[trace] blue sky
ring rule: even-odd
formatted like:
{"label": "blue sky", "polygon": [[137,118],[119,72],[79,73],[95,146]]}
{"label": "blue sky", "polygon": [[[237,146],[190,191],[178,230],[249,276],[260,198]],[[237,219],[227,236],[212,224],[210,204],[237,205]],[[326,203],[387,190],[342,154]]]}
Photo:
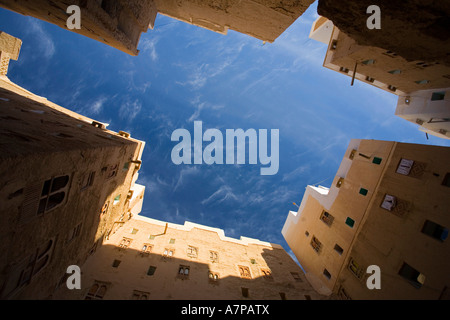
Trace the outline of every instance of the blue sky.
{"label": "blue sky", "polygon": [[[350,85],[352,79],[322,67],[327,46],[308,38],[310,28],[317,15],[317,2],[272,44],[232,31],[222,35],[163,16],[158,15],[154,29],[142,34],[138,48],[141,53],[134,57],[98,42],[39,20],[0,9],[0,29],[23,40],[19,61],[11,61],[8,76],[15,83],[64,107],[109,124],[109,129],[127,131],[135,138],[146,141],[138,183],[146,185],[142,215],[161,220],[182,224],[187,221],[224,229],[227,236],[238,238],[244,236],[280,244],[290,251],[280,232],[289,210],[297,210],[292,201],[300,204],[306,185],[320,183],[329,187],[351,138],[372,139],[450,146],[448,141],[431,136],[427,139],[417,126],[395,116],[396,96],[360,82]],[[193,134],[194,120],[203,121],[203,129],[216,128],[225,133],[225,129],[280,129],[279,172],[272,176],[260,176],[260,165],[174,165],[171,160],[171,150],[177,143],[169,139],[176,128],[186,128]]]}

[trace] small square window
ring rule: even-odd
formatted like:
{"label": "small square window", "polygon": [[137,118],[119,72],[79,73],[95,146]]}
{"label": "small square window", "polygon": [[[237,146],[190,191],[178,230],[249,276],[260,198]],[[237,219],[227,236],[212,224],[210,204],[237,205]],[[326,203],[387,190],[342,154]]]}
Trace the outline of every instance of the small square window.
{"label": "small square window", "polygon": [[396,197],[392,196],[393,195],[386,194],[381,205],[381,207],[391,212],[396,205],[397,201],[396,202]]}
{"label": "small square window", "polygon": [[389,90],[395,92],[397,89],[395,86],[389,85],[388,88]]}
{"label": "small square window", "polygon": [[381,164],[382,160],[382,158],[376,157],[374,157],[372,163],[377,164],[377,165]]}
{"label": "small square window", "polygon": [[449,230],[443,226],[431,221],[427,220],[426,220],[421,231],[421,232],[442,242],[446,240],[447,239]]}
{"label": "small square window", "polygon": [[154,266],[150,266],[147,272],[147,275],[152,276],[153,276],[156,270],[156,267]]}
{"label": "small square window", "polygon": [[175,243],[175,239],[171,238],[169,241],[170,244],[174,244]]}
{"label": "small square window", "polygon": [[363,63],[361,64],[370,65],[371,65],[375,63],[375,60],[373,59],[369,59],[361,62]]}
{"label": "small square window", "polygon": [[178,274],[178,278],[185,279],[189,279],[190,267],[188,266],[180,265],[179,267]]}
{"label": "small square window", "polygon": [[149,239],[152,240],[156,239],[155,238],[155,235],[149,235]]}
{"label": "small square window", "polygon": [[310,244],[314,250],[318,253],[320,252],[322,244],[321,243],[315,236],[313,236],[311,241]]}
{"label": "small square window", "polygon": [[242,287],[241,290],[243,298],[244,297],[249,297],[249,289],[247,288]]}
{"label": "small square window", "polygon": [[281,300],[288,300],[286,298],[286,294],[283,292],[279,292],[279,293]]}
{"label": "small square window", "polygon": [[360,194],[364,196],[366,196],[368,192],[368,190],[364,188],[360,188],[359,193]]}
{"label": "small square window", "polygon": [[348,73],[349,71],[349,69],[344,67],[340,67],[339,71],[344,73]]}
{"label": "small square window", "polygon": [[414,161],[409,159],[404,159],[402,158],[397,168],[396,173],[398,173],[404,175],[409,175],[409,174],[414,163]]}
{"label": "small square window", "polygon": [[331,279],[331,275],[327,269],[324,269],[323,272],[324,276],[328,279]]}
{"label": "small square window", "polygon": [[333,222],[334,218],[332,215],[325,211],[323,211],[320,217],[320,221],[321,219],[326,225],[331,226]]}
{"label": "small square window", "polygon": [[120,201],[121,195],[120,194],[118,195],[114,198],[113,205],[117,205]]}
{"label": "small square window", "polygon": [[446,173],[446,174],[443,180],[442,185],[445,186],[450,187],[450,173]]}
{"label": "small square window", "polygon": [[250,269],[248,267],[244,266],[238,266],[240,275],[243,278],[251,279]]}
{"label": "small square window", "polygon": [[366,76],[365,80],[372,83],[376,80],[375,79],[369,76]]}
{"label": "small square window", "polygon": [[417,84],[427,84],[431,81],[425,79],[424,80],[420,80],[414,82]]}
{"label": "small square window", "polygon": [[355,222],[352,218],[348,217],[347,218],[345,222],[345,224],[352,228],[353,228]]}
{"label": "small square window", "polygon": [[297,272],[291,272],[291,274],[295,281],[299,282],[303,282],[303,280],[301,278],[300,274]]}
{"label": "small square window", "polygon": [[390,74],[396,75],[401,73],[401,70],[397,69],[389,71]]}
{"label": "small square window", "polygon": [[416,288],[419,289],[422,287],[425,281],[425,276],[411,266],[404,262],[398,274],[408,281],[408,282]]}
{"label": "small square window", "polygon": [[132,234],[137,234],[137,233],[139,230],[135,228],[132,228],[131,233]]}
{"label": "small square window", "polygon": [[252,264],[256,264],[256,260],[254,259],[250,259],[250,263]]}
{"label": "small square window", "polygon": [[431,97],[431,101],[435,101],[444,100],[445,96],[445,91],[441,92],[433,92]]}
{"label": "small square window", "polygon": [[337,244],[335,244],[334,249],[339,255],[342,255],[343,251],[344,251],[342,247],[341,247]]}
{"label": "small square window", "polygon": [[119,264],[120,266],[121,261],[119,260],[114,260],[112,266],[114,268],[118,268]]}

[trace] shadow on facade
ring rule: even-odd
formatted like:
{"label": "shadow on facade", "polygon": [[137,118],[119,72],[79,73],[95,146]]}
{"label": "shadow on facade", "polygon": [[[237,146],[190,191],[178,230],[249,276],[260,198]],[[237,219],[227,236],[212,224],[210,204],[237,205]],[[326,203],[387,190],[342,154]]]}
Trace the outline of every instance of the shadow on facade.
{"label": "shadow on facade", "polygon": [[[125,249],[108,244],[98,249],[81,268],[81,290],[69,290],[64,282],[52,298],[60,300],[71,299],[81,299],[126,300],[130,299],[169,300],[254,300],[296,300],[325,299],[314,291],[306,280],[300,269],[282,249],[275,250],[263,249],[262,256],[268,265],[262,266],[232,261],[200,262],[195,258],[188,258],[184,259],[174,256],[181,253],[177,252],[173,257],[167,257],[154,252],[147,253],[129,248]],[[245,275],[245,267],[249,273]],[[263,271],[271,271],[264,275]],[[286,255],[290,261],[281,255]]]}
{"label": "shadow on facade", "polygon": [[[1,246],[0,269],[0,299],[41,299],[51,295],[65,274],[67,266],[73,264],[82,265],[86,259],[101,243],[103,236],[126,209],[126,193],[129,189],[130,174],[121,169],[129,154],[133,155],[139,146],[136,142],[129,140],[86,122],[84,117],[80,119],[44,104],[11,91],[0,88],[0,185],[0,228]],[[112,200],[117,193],[123,193],[120,202],[113,207]],[[110,165],[119,165],[110,177]]]}

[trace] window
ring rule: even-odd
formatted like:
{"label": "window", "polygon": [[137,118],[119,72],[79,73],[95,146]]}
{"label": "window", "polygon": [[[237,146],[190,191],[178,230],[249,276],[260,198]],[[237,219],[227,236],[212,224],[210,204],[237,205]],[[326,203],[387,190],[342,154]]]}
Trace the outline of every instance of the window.
{"label": "window", "polygon": [[155,238],[155,235],[149,235],[149,239],[152,240],[156,239]]}
{"label": "window", "polygon": [[365,80],[372,83],[376,80],[375,79],[369,76],[366,76]]}
{"label": "window", "polygon": [[95,171],[92,171],[84,176],[83,179],[80,190],[84,190],[93,185],[94,180],[95,176]]}
{"label": "window", "polygon": [[125,249],[128,248],[132,240],[132,239],[127,238],[123,238],[119,244],[119,248]]}
{"label": "window", "polygon": [[309,236],[309,232],[307,231],[305,231],[305,236],[308,237]]}
{"label": "window", "polygon": [[116,176],[117,174],[118,168],[118,164],[114,164],[116,165],[111,165],[106,168],[106,180],[108,180]]}
{"label": "window", "polygon": [[198,248],[192,246],[188,246],[187,251],[187,256],[193,258],[197,258],[198,254]]}
{"label": "window", "polygon": [[114,260],[112,266],[114,268],[118,268],[119,264],[120,266],[121,261],[119,260]]}
{"label": "window", "polygon": [[302,281],[300,274],[297,272],[291,272],[291,274],[295,281],[299,282],[303,282]]}
{"label": "window", "polygon": [[431,101],[435,101],[444,100],[446,91],[441,91],[443,92],[433,92],[431,97]]}
{"label": "window", "polygon": [[355,222],[352,218],[348,217],[347,218],[345,222],[345,224],[352,228],[353,228]]}
{"label": "window", "polygon": [[396,197],[392,196],[393,195],[386,194],[381,205],[381,207],[389,211],[391,211],[395,208],[396,204]]}
{"label": "window", "polygon": [[144,243],[141,250],[141,254],[143,254],[148,255],[152,250],[152,245],[145,243]]}
{"label": "window", "polygon": [[121,195],[120,194],[118,195],[114,198],[113,205],[117,205],[120,201]]}
{"label": "window", "polygon": [[417,84],[427,84],[431,81],[424,79],[422,80],[418,80],[414,82]]}
{"label": "window", "polygon": [[364,188],[360,188],[359,193],[360,194],[364,196],[366,196],[368,192],[368,190]]}
{"label": "window", "polygon": [[65,198],[67,192],[69,179],[68,175],[53,178],[45,181],[42,190],[40,198],[39,203],[37,214],[40,215],[57,207],[62,204]]}
{"label": "window", "polygon": [[107,212],[109,205],[109,201],[107,201],[103,206],[101,210],[101,214],[102,216],[107,213]]}
{"label": "window", "polygon": [[395,69],[393,70],[387,72],[394,75],[401,74],[401,70],[397,69]]}
{"label": "window", "polygon": [[356,262],[353,258],[350,258],[348,266],[348,268],[354,276],[355,276],[359,279],[362,279],[365,271],[363,267]]}
{"label": "window", "polygon": [[170,244],[174,244],[175,243],[175,239],[171,238],[169,241]]}
{"label": "window", "polygon": [[404,159],[402,158],[397,168],[396,173],[398,173],[404,175],[409,175],[409,174],[414,163],[414,161],[409,159]]}
{"label": "window", "polygon": [[129,162],[125,162],[122,170],[124,171],[128,171],[129,167]]}
{"label": "window", "polygon": [[338,297],[343,300],[352,300],[351,298],[343,287],[341,286],[339,289],[338,293]]}
{"label": "window", "polygon": [[41,246],[36,249],[32,254],[26,257],[14,267],[8,275],[2,287],[1,296],[3,298],[8,297],[12,295],[23,287],[29,284],[33,277],[35,276],[47,266],[50,262],[51,257],[53,253],[54,245],[55,241],[52,239],[47,241]]}
{"label": "window", "polygon": [[383,54],[388,56],[392,58],[394,58],[398,56],[398,54],[394,52],[389,50],[389,51],[384,52]]}
{"label": "window", "polygon": [[132,294],[131,300],[148,300],[150,293],[146,292],[138,291],[139,290],[134,290]]}
{"label": "window", "polygon": [[281,300],[288,300],[286,298],[286,294],[283,292],[279,292],[279,293]]}
{"label": "window", "polygon": [[321,245],[322,245],[320,241],[314,236],[313,236],[311,241],[310,244],[314,250],[318,253],[319,253],[321,249]]}
{"label": "window", "polygon": [[219,279],[219,274],[209,271],[209,276],[208,274],[209,282],[213,282],[214,283],[218,281]]}
{"label": "window", "polygon": [[264,279],[267,280],[273,280],[273,277],[271,273],[271,270],[267,269],[261,269],[261,273]]}
{"label": "window", "polygon": [[334,249],[339,255],[342,255],[343,251],[343,248],[341,247],[337,244],[335,244]]}
{"label": "window", "polygon": [[238,266],[240,275],[243,278],[251,279],[251,276],[249,268],[245,266]]}
{"label": "window", "polygon": [[421,288],[425,281],[425,276],[411,266],[404,262],[398,274],[408,281],[413,286],[418,289]]}
{"label": "window", "polygon": [[330,50],[336,50],[337,46],[337,42],[338,42],[337,40],[333,40],[330,47]]}
{"label": "window", "polygon": [[382,158],[376,157],[374,157],[372,161],[372,163],[377,164],[377,165],[381,164],[382,160]]}
{"label": "window", "polygon": [[249,289],[244,287],[241,287],[241,292],[243,297],[249,297]]}
{"label": "window", "polygon": [[174,252],[174,249],[168,249],[166,248],[163,253],[163,257],[169,257],[169,258],[173,256]]}
{"label": "window", "polygon": [[326,225],[331,226],[332,222],[333,222],[334,218],[332,215],[325,211],[323,211],[320,217],[320,221],[321,219]]}
{"label": "window", "polygon": [[304,295],[306,301],[307,300],[311,300],[311,296],[309,295]]}
{"label": "window", "polygon": [[389,85],[387,88],[391,91],[395,92],[397,89],[395,86]]}
{"label": "window", "polygon": [[363,63],[361,64],[370,65],[371,65],[375,63],[375,60],[373,59],[369,59],[361,62]]}
{"label": "window", "polygon": [[349,69],[344,67],[340,67],[339,71],[344,73],[348,73],[349,71]]}
{"label": "window", "polygon": [[329,280],[331,279],[331,275],[327,269],[324,269],[323,271],[323,275]]}
{"label": "window", "polygon": [[102,282],[96,281],[95,282],[91,287],[88,293],[86,294],[85,299],[86,300],[100,300],[104,298],[104,294],[105,295],[108,288],[108,284]]}
{"label": "window", "polygon": [[446,174],[443,180],[442,185],[445,186],[450,187],[450,173],[446,173]]}
{"label": "window", "polygon": [[183,279],[187,279],[189,278],[190,268],[189,266],[180,265],[178,271],[178,276],[176,277]]}
{"label": "window", "polygon": [[344,178],[340,177],[342,178],[339,178],[336,184],[336,187],[339,188],[340,188],[344,180]]}
{"label": "window", "polygon": [[254,259],[250,259],[250,263],[252,264],[256,264],[256,260]]}
{"label": "window", "polygon": [[131,233],[132,234],[137,234],[137,233],[139,230],[140,229],[132,228]]}
{"label": "window", "polygon": [[210,261],[214,262],[218,262],[218,253],[214,251],[210,251]]}
{"label": "window", "polygon": [[82,223],[80,223],[69,232],[67,240],[67,243],[71,242],[74,239],[79,236],[81,229]]}
{"label": "window", "polygon": [[443,242],[448,236],[448,229],[434,222],[427,220],[426,220],[422,228],[421,232],[438,240]]}
{"label": "window", "polygon": [[149,276],[153,276],[156,270],[156,267],[154,266],[150,266],[147,272],[148,277]]}

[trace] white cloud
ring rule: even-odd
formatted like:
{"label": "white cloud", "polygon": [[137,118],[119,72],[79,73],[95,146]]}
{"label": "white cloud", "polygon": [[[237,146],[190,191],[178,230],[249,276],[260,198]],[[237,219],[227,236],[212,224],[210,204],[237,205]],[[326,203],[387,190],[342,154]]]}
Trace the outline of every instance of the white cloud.
{"label": "white cloud", "polygon": [[181,170],[176,184],[173,190],[174,191],[175,191],[181,186],[185,183],[185,181],[186,177],[190,175],[194,175],[198,173],[199,171],[198,167],[196,166],[192,166]]}
{"label": "white cloud", "polygon": [[201,201],[202,205],[207,205],[214,202],[219,203],[231,201],[239,201],[240,197],[235,194],[230,186],[226,185],[222,185],[221,187],[207,198]]}
{"label": "white cloud", "polygon": [[107,100],[107,98],[103,96],[101,97],[99,97],[91,106],[91,110],[90,108],[91,113],[96,115],[100,113],[102,110],[104,104]]}
{"label": "white cloud", "polygon": [[158,57],[156,50],[156,45],[158,41],[158,37],[156,37],[149,39],[150,38],[145,38],[141,39],[140,44],[139,42],[140,46],[141,54],[148,54],[150,57],[152,61],[157,61]]}
{"label": "white cloud", "polygon": [[55,51],[55,47],[54,43],[52,39],[44,30],[42,26],[42,22],[34,18],[30,18],[29,23],[27,30],[32,33],[35,38],[37,38],[38,48],[42,51],[45,58],[50,59],[54,55]]}
{"label": "white cloud", "polygon": [[122,119],[126,119],[130,122],[139,114],[142,108],[142,103],[138,100],[132,101],[128,100],[120,106],[119,115]]}

